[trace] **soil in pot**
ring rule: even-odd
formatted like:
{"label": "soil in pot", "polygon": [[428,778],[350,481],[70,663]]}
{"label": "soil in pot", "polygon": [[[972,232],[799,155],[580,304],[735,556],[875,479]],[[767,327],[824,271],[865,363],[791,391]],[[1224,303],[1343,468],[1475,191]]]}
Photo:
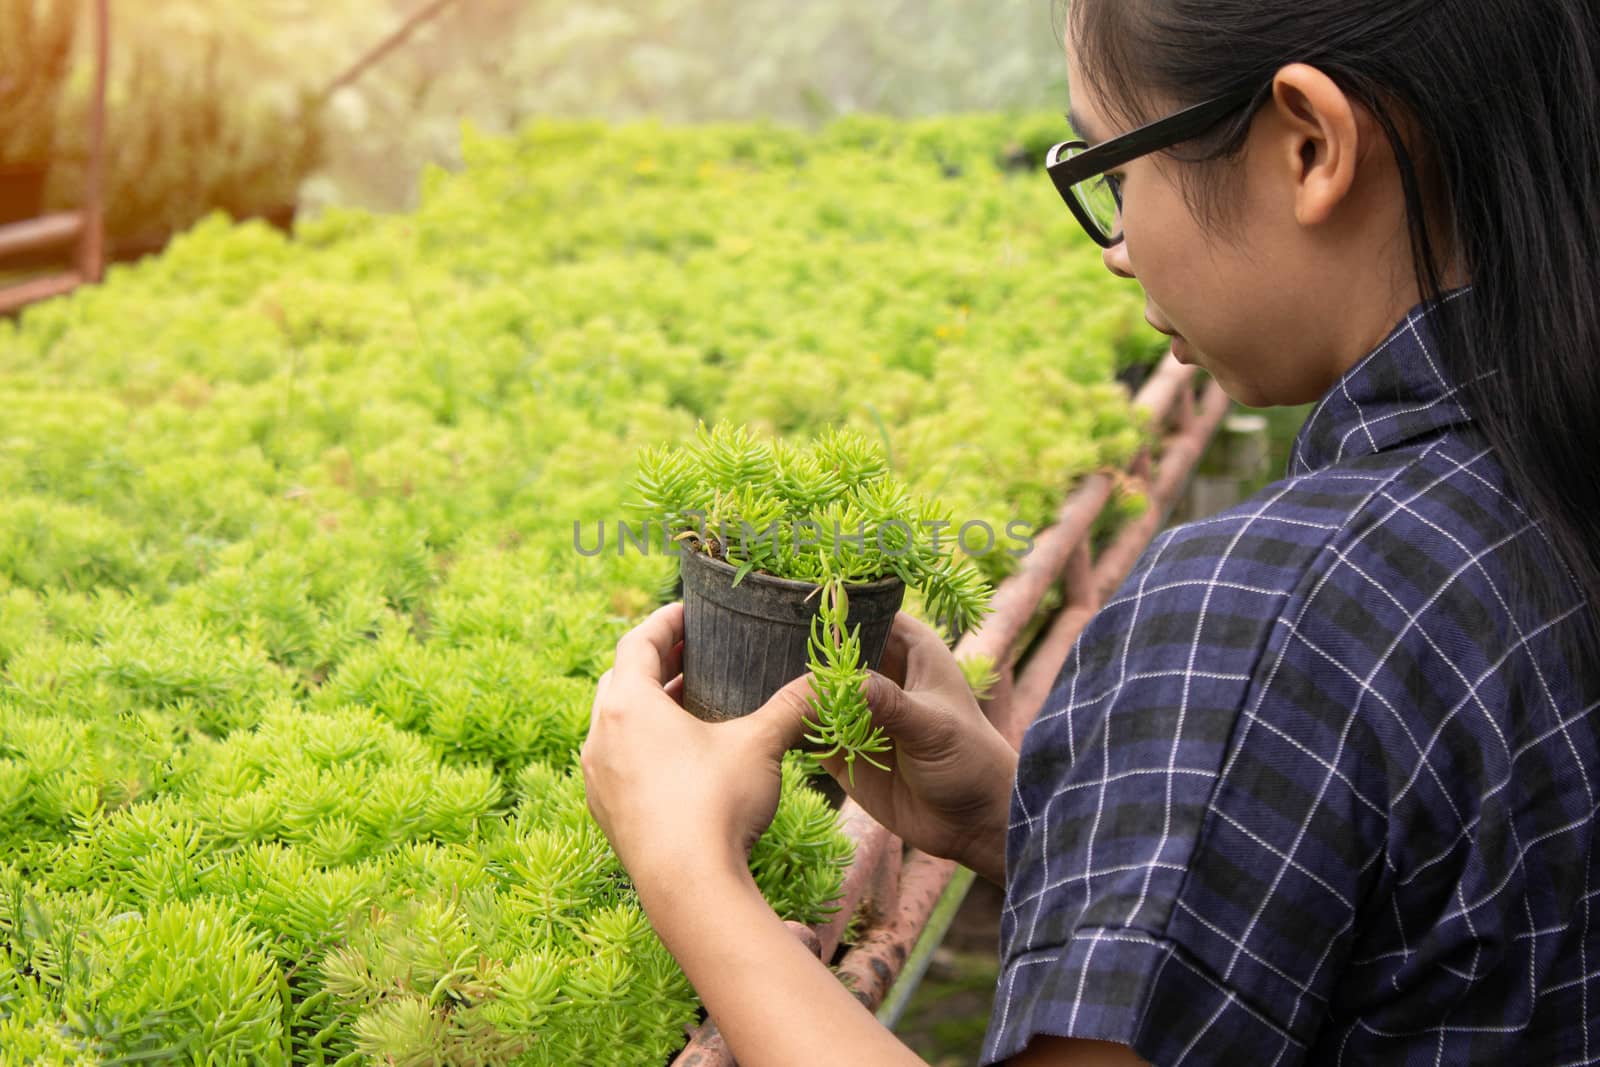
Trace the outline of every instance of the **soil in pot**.
{"label": "soil in pot", "polygon": [[[821,594],[817,585],[751,572],[734,586],[735,566],[686,547],[682,560],[685,627],[683,666],[685,707],[700,718],[714,721],[741,717],[761,707],[780,687],[807,672],[811,621],[819,610]],[[900,578],[890,577],[870,584],[847,585],[849,628],[860,627],[863,665],[876,669],[905,590]]]}

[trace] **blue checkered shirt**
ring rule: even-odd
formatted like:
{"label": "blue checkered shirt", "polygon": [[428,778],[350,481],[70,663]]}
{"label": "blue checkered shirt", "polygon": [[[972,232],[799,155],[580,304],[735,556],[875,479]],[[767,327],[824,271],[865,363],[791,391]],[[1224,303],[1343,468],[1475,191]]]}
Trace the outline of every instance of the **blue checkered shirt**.
{"label": "blue checkered shirt", "polygon": [[1590,922],[1600,885],[1594,818],[1600,783],[1600,667],[1576,654],[1587,605],[1462,408],[1430,341],[1429,315],[1418,308],[1336,384],[1300,431],[1287,477],[1226,514],[1165,531],[1083,633],[1022,747],[1009,830],[1001,970],[984,1063],[1000,1061],[1046,1033],[1122,1042],[1155,1064],[1577,1064],[1600,1060],[1600,922]]}

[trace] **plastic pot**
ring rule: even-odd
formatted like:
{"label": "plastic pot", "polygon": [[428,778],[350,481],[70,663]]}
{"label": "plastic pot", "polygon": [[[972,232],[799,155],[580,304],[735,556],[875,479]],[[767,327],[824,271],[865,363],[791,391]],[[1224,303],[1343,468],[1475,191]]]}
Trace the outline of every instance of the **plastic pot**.
{"label": "plastic pot", "polygon": [[[683,700],[685,707],[701,719],[716,721],[741,717],[761,707],[780,687],[807,672],[811,622],[820,608],[821,595],[817,585],[750,572],[734,587],[735,566],[685,547],[681,562],[684,605]],[[873,583],[847,585],[849,628],[860,626],[862,663],[873,670],[878,666],[892,623],[904,597],[904,583],[892,576]]]}

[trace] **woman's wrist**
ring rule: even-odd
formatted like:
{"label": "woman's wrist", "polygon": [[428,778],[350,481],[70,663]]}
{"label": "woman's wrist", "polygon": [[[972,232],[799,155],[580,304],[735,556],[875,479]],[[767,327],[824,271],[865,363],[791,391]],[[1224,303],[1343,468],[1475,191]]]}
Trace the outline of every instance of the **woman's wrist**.
{"label": "woman's wrist", "polygon": [[686,910],[705,907],[735,896],[761,896],[748,867],[748,859],[731,848],[707,847],[702,843],[699,847],[686,845],[673,850],[661,849],[636,859],[628,868],[642,905],[665,942],[668,936],[660,927],[673,924]]}

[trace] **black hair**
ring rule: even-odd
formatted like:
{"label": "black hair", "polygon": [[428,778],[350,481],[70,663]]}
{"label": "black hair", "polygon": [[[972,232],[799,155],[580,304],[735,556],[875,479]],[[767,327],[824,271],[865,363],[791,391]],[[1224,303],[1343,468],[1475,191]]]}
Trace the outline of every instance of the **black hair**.
{"label": "black hair", "polygon": [[[1419,293],[1430,306],[1442,297],[1442,253],[1455,257],[1471,281],[1471,297],[1442,304],[1431,314],[1448,374],[1461,388],[1465,407],[1506,471],[1513,494],[1529,509],[1588,600],[1583,672],[1600,670],[1600,122],[1600,2],[1584,0],[1071,0],[1071,30],[1085,77],[1111,114],[1131,127],[1166,110],[1258,85],[1257,106],[1268,97],[1274,72],[1297,61],[1319,68],[1384,128],[1400,172]],[[1182,158],[1227,164],[1240,158],[1255,106],[1188,148]],[[1201,168],[1186,168],[1185,187],[1198,214],[1215,217],[1221,200]],[[1555,595],[1548,580],[1526,582],[1530,595]],[[1520,552],[1520,566],[1537,567],[1529,553]]]}

